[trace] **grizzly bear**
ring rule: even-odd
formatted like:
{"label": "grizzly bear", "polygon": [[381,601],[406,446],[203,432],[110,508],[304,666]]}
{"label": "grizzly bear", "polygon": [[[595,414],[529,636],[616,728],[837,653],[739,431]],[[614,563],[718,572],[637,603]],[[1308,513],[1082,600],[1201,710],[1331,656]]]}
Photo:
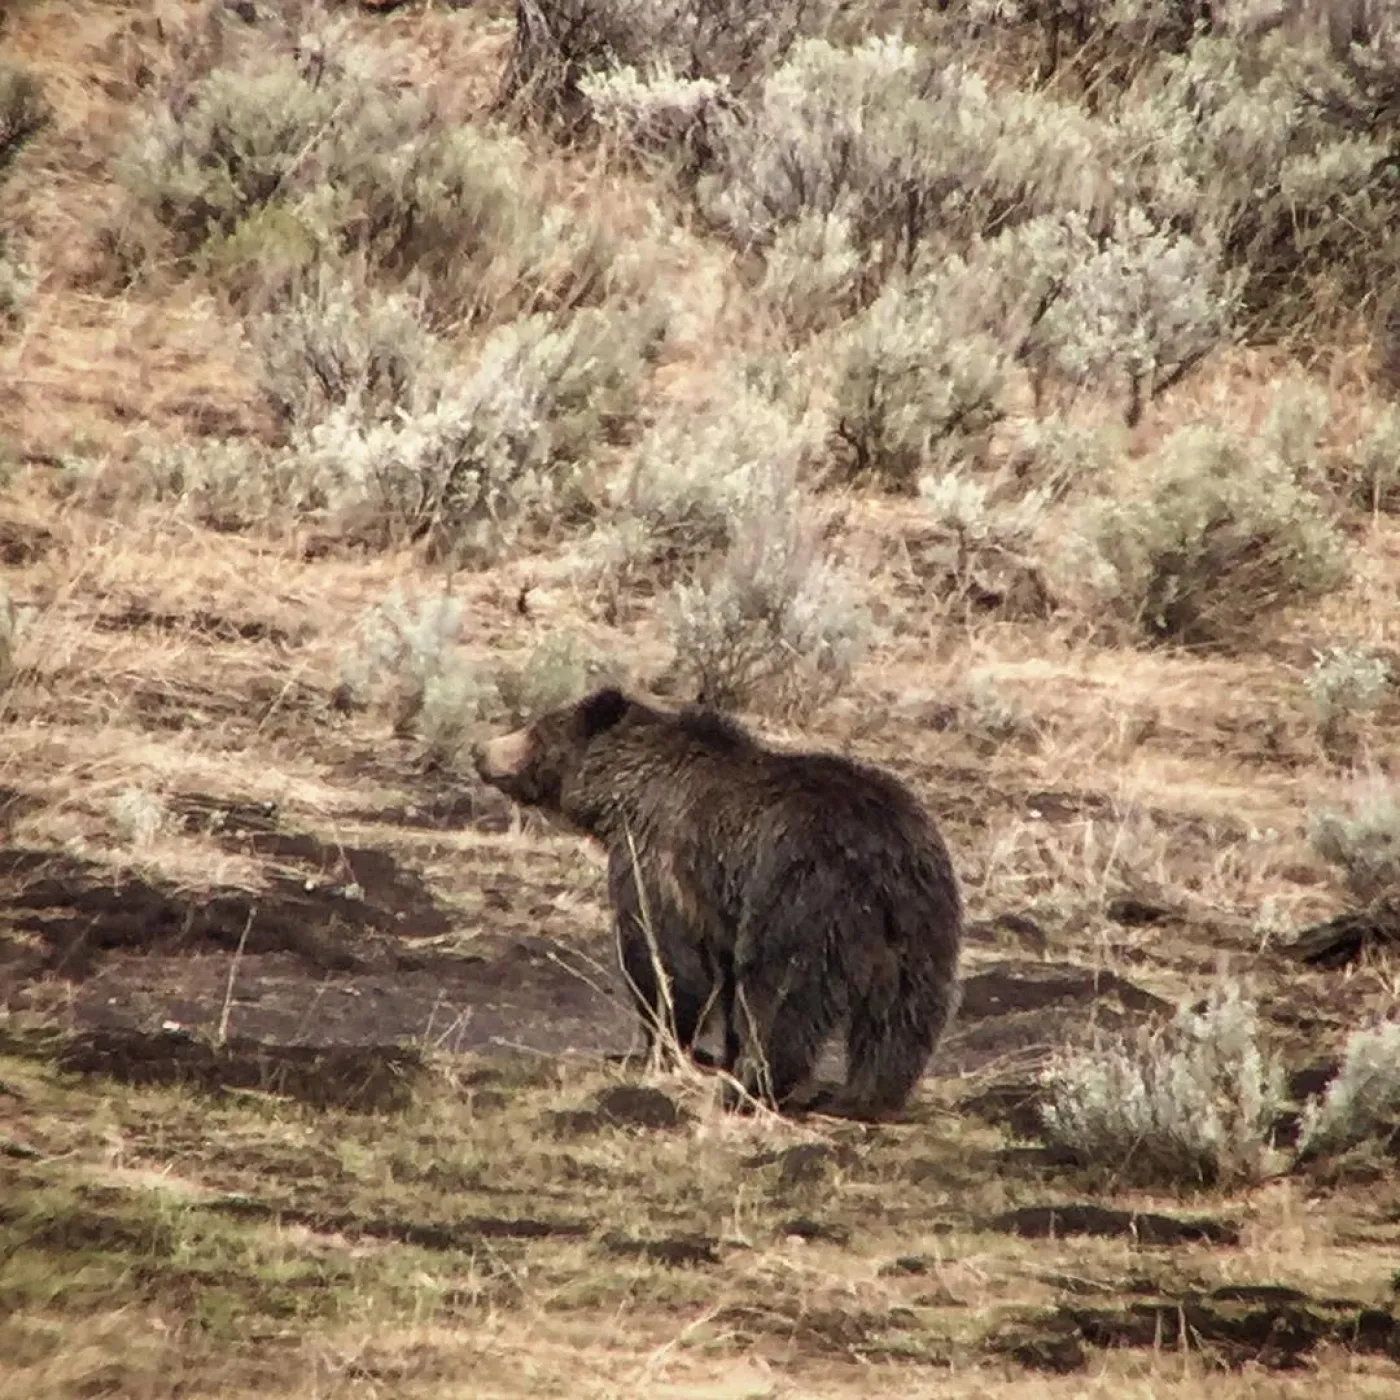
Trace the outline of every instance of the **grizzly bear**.
{"label": "grizzly bear", "polygon": [[751,1095],[781,1108],[807,1084],[830,1032],[845,1028],[847,1083],[821,1105],[826,1111],[868,1118],[903,1107],[956,1008],[963,907],[947,848],[913,793],[890,774],[836,755],[772,750],[730,717],[694,706],[669,714],[607,687],[539,718],[525,728],[477,746],[475,763],[481,778],[518,802],[553,815],[606,848],[620,956],[651,1039],[662,1007],[648,928],[672,993],[677,1040],[689,1052],[712,1001],[723,1019],[723,1064]]}

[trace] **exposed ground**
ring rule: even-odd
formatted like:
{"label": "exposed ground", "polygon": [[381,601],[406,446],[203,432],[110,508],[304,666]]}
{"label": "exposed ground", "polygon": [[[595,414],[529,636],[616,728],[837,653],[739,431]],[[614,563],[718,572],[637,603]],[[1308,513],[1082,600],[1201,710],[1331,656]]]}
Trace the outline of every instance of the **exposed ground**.
{"label": "exposed ground", "polygon": [[[837,700],[775,738],[835,747],[890,766],[926,799],[954,849],[971,916],[963,1014],[904,1121],[878,1125],[725,1117],[702,1079],[641,1069],[613,965],[599,856],[511,809],[467,774],[434,773],[386,714],[337,704],[340,661],[353,625],[394,586],[425,594],[438,580],[416,551],[307,550],[305,537],[208,530],[174,507],[118,503],[64,485],[73,458],[127,461],[137,442],[271,433],[234,316],[192,278],[115,292],[91,272],[110,185],[102,171],[159,45],[144,4],[15,4],[0,31],[6,53],[41,76],[57,112],[9,192],[42,276],[21,328],[0,343],[0,558],[10,596],[29,612],[0,721],[0,1394],[7,1397],[886,1396],[1360,1396],[1400,1394],[1400,1192],[1393,1169],[1290,1176],[1249,1190],[1150,1193],[1103,1185],[1035,1142],[1034,1073],[1047,1051],[1086,1030],[1135,1024],[1204,991],[1222,961],[1255,992],[1301,1096],[1323,1083],[1350,1027],[1395,997],[1383,952],[1335,967],[1303,965],[1287,946],[1298,931],[1349,908],[1342,886],[1305,839],[1307,806],[1337,785],[1299,683],[1311,649],[1341,634],[1382,649],[1399,647],[1400,526],[1385,516],[1354,523],[1354,581],[1320,605],[1270,620],[1246,654],[1210,657],[1093,643],[1077,622],[953,616],[919,577],[919,504],[853,493],[841,541],[895,626]],[[510,658],[569,628],[659,674],[666,651],[645,605],[606,625],[570,579],[567,542],[453,580],[471,653]],[[431,82],[456,74],[465,106],[488,100],[511,32],[506,13],[414,7],[354,20],[422,55]],[[1194,417],[1253,421],[1282,361],[1245,349],[1217,356],[1147,414],[1144,441]],[[657,377],[679,395],[705,356],[706,311],[736,272],[698,240],[674,276],[696,326],[672,342]],[[974,666],[1025,719],[1015,733],[989,739],[955,702]],[[1340,414],[1367,393],[1358,355],[1328,370]],[[159,801],[156,828],[123,802],[135,790]],[[1394,692],[1373,719],[1376,737],[1400,720]],[[619,176],[617,218],[638,215]]]}

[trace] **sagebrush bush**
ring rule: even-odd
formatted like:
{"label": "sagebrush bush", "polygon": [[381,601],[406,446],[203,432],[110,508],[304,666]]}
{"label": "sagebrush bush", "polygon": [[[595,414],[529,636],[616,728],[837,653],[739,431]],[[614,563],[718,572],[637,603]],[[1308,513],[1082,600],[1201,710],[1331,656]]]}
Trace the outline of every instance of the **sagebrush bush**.
{"label": "sagebrush bush", "polygon": [[990,336],[970,327],[943,295],[945,282],[958,275],[956,270],[911,286],[890,284],[871,305],[833,335],[835,427],[850,478],[870,477],[894,489],[913,490],[921,473],[931,467],[951,464],[977,451],[1002,414],[1007,365],[999,346]]}
{"label": "sagebrush bush", "polygon": [[1077,424],[1054,413],[1019,424],[1007,467],[1017,481],[1044,494],[1047,504],[1081,492],[1102,491],[1118,461],[1126,455],[1127,445],[1123,429],[1112,423],[1089,426]]}
{"label": "sagebrush bush", "polygon": [[871,292],[894,271],[910,272],[926,244],[936,254],[992,230],[1014,209],[1020,219],[1061,209],[1094,207],[1106,193],[1106,130],[1080,110],[1038,94],[995,90],[974,70],[955,64],[939,65],[902,39],[877,37],[849,50],[816,38],[797,42],[784,64],[768,73],[744,109],[726,113],[716,125],[714,170],[699,184],[700,205],[742,246],[770,247],[782,229],[801,220],[841,215],[849,220],[851,240],[863,259]]}
{"label": "sagebrush bush", "polygon": [[163,225],[179,258],[198,253],[200,264],[229,278],[235,291],[263,304],[315,264],[354,251],[372,271],[419,294],[427,321],[436,329],[483,320],[503,321],[534,311],[567,309],[602,300],[616,250],[600,219],[553,203],[528,149],[517,137],[483,123],[449,124],[420,92],[393,84],[368,51],[333,33],[322,42],[261,53],[239,68],[215,68],[171,89],[142,118],[117,171],[133,202]]}
{"label": "sagebrush bush", "polygon": [[515,722],[520,723],[564,704],[610,680],[617,682],[617,667],[613,661],[600,655],[571,633],[554,633],[532,648],[521,665],[515,667],[503,665],[497,668],[495,682],[500,701]]}
{"label": "sagebrush bush", "polygon": [[710,77],[686,78],[678,76],[664,59],[645,79],[631,66],[586,75],[578,85],[603,139],[617,152],[641,159],[645,165],[650,158],[664,157],[664,165],[678,163],[682,171],[698,167],[711,140],[708,135],[727,96],[727,83]]}
{"label": "sagebrush bush", "polygon": [[1132,426],[1140,418],[1145,401],[1162,392],[1226,339],[1231,328],[1238,279],[1224,275],[1218,245],[1155,225],[1142,209],[1130,206],[1089,256],[1076,260],[1065,279],[1063,290],[1047,308],[1041,329],[1057,369],[1074,383],[1095,383],[1112,374],[1127,385],[1126,421]]}
{"label": "sagebrush bush", "polygon": [[992,676],[980,671],[975,671],[968,676],[963,695],[957,705],[957,727],[969,736],[982,751],[990,752],[1004,743],[1034,737],[1036,729],[1033,719],[1016,699],[1007,695]]}
{"label": "sagebrush bush", "polygon": [[1324,441],[1333,416],[1330,397],[1324,387],[1304,375],[1289,375],[1275,386],[1268,412],[1260,432],[1261,439],[1267,450],[1285,466],[1299,483],[1316,486],[1326,484]]}
{"label": "sagebrush bush", "polygon": [[22,630],[19,612],[7,587],[0,585],[0,696],[14,684],[19,670],[16,660],[16,653]]}
{"label": "sagebrush bush", "polygon": [[1148,1185],[1219,1185],[1260,1179],[1273,1169],[1272,1129],[1286,1105],[1283,1072],[1278,1060],[1261,1046],[1257,1009],[1233,982],[1223,979],[1213,987],[1201,1012],[1182,1009],[1167,1027],[1102,1040],[1090,1049],[1062,1052],[1044,1071],[1043,1129],[1050,1142],[1070,1150],[1082,1164]]}
{"label": "sagebrush bush", "polygon": [[31,266],[12,252],[7,245],[7,240],[0,234],[0,325],[18,323],[22,318],[25,308],[33,294],[36,284],[36,278]]}
{"label": "sagebrush bush", "polygon": [[1351,646],[1334,646],[1315,653],[1315,662],[1304,682],[1325,742],[1334,743],[1344,735],[1352,722],[1377,707],[1391,689],[1393,677],[1388,662],[1364,649]]}
{"label": "sagebrush bush", "polygon": [[577,130],[590,110],[584,82],[601,73],[629,69],[684,75],[686,82],[724,79],[738,91],[782,59],[800,34],[820,31],[837,6],[829,0],[609,0],[516,0],[514,44],[507,60],[500,98],[544,119],[564,133]]}
{"label": "sagebrush bush", "polygon": [[422,399],[424,371],[441,381],[447,351],[426,328],[420,299],[401,292],[384,293],[350,278],[344,270],[322,263],[274,310],[262,314],[252,323],[251,336],[260,358],[264,391],[281,418],[290,426],[305,429],[325,418],[334,409],[350,406],[367,421],[390,417],[395,409],[410,409]]}
{"label": "sagebrush bush", "polygon": [[136,454],[137,492],[156,500],[183,504],[199,522],[224,531],[273,526],[325,508],[327,499],[290,453],[270,451],[247,439],[224,439],[209,437],[190,443],[157,443],[145,447]]}
{"label": "sagebrush bush", "polygon": [[458,648],[464,611],[461,601],[446,594],[422,600],[412,608],[396,590],[364,617],[358,644],[342,659],[341,688],[356,704],[379,702],[388,705],[397,735],[418,737],[430,762],[452,764],[501,708],[494,677],[488,670],[468,660]]}
{"label": "sagebrush bush", "polygon": [[619,517],[605,546],[621,554],[616,565],[659,569],[664,582],[705,556],[728,547],[752,501],[762,496],[771,480],[793,483],[819,452],[824,429],[819,417],[801,417],[771,394],[736,374],[724,377],[720,391],[688,412],[665,414],[639,439],[619,494]]}
{"label": "sagebrush bush", "polygon": [[[333,84],[314,83],[291,56],[274,53],[261,71],[216,70],[205,76],[185,101],[156,108],[147,115],[118,171],[127,188],[172,232],[178,251],[189,252],[217,233],[230,234],[239,220],[278,197],[291,193],[301,182],[314,156],[321,155],[339,108],[339,96]],[[325,169],[324,159],[313,161],[317,176]]]}
{"label": "sagebrush bush", "polygon": [[1316,315],[1319,293],[1341,314],[1388,280],[1384,270],[1396,267],[1390,232],[1396,219],[1398,193],[1389,174],[1394,123],[1383,106],[1363,98],[1348,65],[1327,57],[1318,47],[1298,49],[1281,33],[1259,43],[1246,35],[1206,35],[1155,65],[1118,119],[1128,150],[1139,152],[1142,196],[1160,220],[1197,235],[1209,227],[1219,242],[1226,266],[1242,274],[1242,307],[1253,334],[1272,337],[1299,327]]}
{"label": "sagebrush bush", "polygon": [[689,580],[676,583],[667,604],[668,631],[680,669],[693,678],[700,701],[725,708],[755,705],[804,712],[834,696],[845,684],[868,639],[870,619],[855,582],[824,557],[819,521],[801,503],[795,483],[773,476],[755,481],[751,495],[738,509],[728,549]]}
{"label": "sagebrush bush", "polygon": [[1256,632],[1260,616],[1283,605],[1314,599],[1339,586],[1347,574],[1343,540],[1314,497],[1298,484],[1292,472],[1263,446],[1218,428],[1198,424],[1176,431],[1146,466],[1142,487],[1133,495],[1105,500],[1086,510],[1092,558],[1097,571],[1091,590],[1147,639],[1198,645],[1228,645]]}
{"label": "sagebrush bush", "polygon": [[1354,506],[1373,512],[1400,513],[1400,409],[1388,406],[1374,415],[1365,432],[1352,449],[1349,460],[1340,468],[1344,493]]}
{"label": "sagebrush bush", "polygon": [[552,203],[541,183],[529,147],[515,137],[473,124],[447,127],[433,119],[410,141],[397,145],[351,147],[344,160],[345,208],[341,216],[342,236],[365,253],[381,272],[420,284],[433,326],[516,316],[533,311],[567,309],[603,300],[616,250],[603,222],[593,213]]}
{"label": "sagebrush bush", "polygon": [[1388,1146],[1400,1132],[1400,1021],[1382,1020],[1371,1026],[1359,1028],[1348,1036],[1339,1070],[1322,1095],[1313,1098],[1304,1106],[1297,1151],[1301,1161],[1338,1153],[1372,1140]]}
{"label": "sagebrush bush", "polygon": [[864,259],[852,239],[852,220],[840,209],[830,212],[809,212],[777,230],[766,254],[762,279],[757,289],[757,299],[779,317],[796,341],[832,327],[859,310]]}
{"label": "sagebrush bush", "polygon": [[1400,789],[1388,778],[1373,774],[1355,782],[1340,808],[1317,808],[1309,816],[1309,838],[1317,853],[1342,871],[1352,892],[1363,902],[1384,895],[1400,886]]}
{"label": "sagebrush bush", "polygon": [[588,473],[607,446],[625,433],[635,413],[651,322],[636,316],[611,317],[589,307],[566,319],[539,314],[493,330],[464,367],[416,319],[412,301],[370,293],[356,306],[343,284],[332,284],[328,293],[293,301],[259,328],[269,392],[292,425],[289,443],[273,450],[243,440],[151,447],[139,457],[144,489],[159,499],[185,501],[204,521],[234,530],[308,517],[352,525],[363,540],[387,545],[425,539],[438,557],[490,558],[524,526],[570,524],[593,511]]}
{"label": "sagebrush bush", "polygon": [[[0,63],[0,180],[4,176],[24,145],[44,127],[51,115],[38,79],[27,70],[7,63]],[[10,233],[0,226],[0,331],[19,322],[36,286],[35,274],[29,262],[13,247]]]}
{"label": "sagebrush bush", "polygon": [[[1039,535],[1050,499],[1044,490],[1036,489],[1018,493],[999,480],[949,472],[927,476],[919,483],[925,518],[934,526],[942,568],[939,583],[945,595],[965,597],[981,589],[983,575],[1006,576],[1008,570],[1034,576],[1039,552]],[[926,570],[930,550],[925,546]]]}
{"label": "sagebrush bush", "polygon": [[481,347],[474,367],[458,381],[445,375],[411,410],[383,420],[367,419],[356,404],[337,407],[293,445],[301,468],[331,509],[369,505],[392,537],[429,538],[447,553],[492,554],[524,518],[541,519],[584,498],[571,490],[601,441],[619,432],[634,412],[641,367],[640,326],[633,320],[618,321],[590,309],[565,320],[547,316],[528,317],[493,331]]}
{"label": "sagebrush bush", "polygon": [[148,846],[170,825],[171,812],[160,794],[143,787],[126,787],[108,803],[108,815],[114,829],[124,843],[139,848]]}

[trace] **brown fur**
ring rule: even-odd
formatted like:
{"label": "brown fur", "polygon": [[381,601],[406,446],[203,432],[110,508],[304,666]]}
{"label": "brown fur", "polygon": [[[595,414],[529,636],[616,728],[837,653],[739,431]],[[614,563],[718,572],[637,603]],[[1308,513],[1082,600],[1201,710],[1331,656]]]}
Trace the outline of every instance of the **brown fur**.
{"label": "brown fur", "polygon": [[750,1091],[782,1104],[809,1079],[824,1040],[839,1023],[847,1029],[848,1083],[829,1105],[834,1111],[867,1114],[897,1109],[906,1101],[955,1009],[963,911],[950,860],[940,835],[913,795],[894,776],[836,755],[775,752],[727,717],[706,710],[658,711],[609,688],[542,717],[525,729],[484,744],[476,751],[479,775],[518,801],[553,813],[606,847],[621,955],[644,1015],[651,1020],[660,1002],[640,916],[643,897],[676,1005],[678,1039],[691,1049],[704,1005],[714,997],[724,1015],[725,1061]]}

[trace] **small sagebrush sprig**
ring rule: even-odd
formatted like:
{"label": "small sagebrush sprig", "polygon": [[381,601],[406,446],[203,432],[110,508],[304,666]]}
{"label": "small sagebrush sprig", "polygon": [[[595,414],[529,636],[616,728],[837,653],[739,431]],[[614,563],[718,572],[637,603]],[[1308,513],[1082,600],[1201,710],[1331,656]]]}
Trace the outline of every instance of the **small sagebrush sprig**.
{"label": "small sagebrush sprig", "polygon": [[1341,807],[1319,807],[1310,814],[1308,827],[1311,844],[1317,853],[1344,873],[1349,888],[1359,900],[1368,901],[1400,887],[1400,789],[1392,779],[1374,773],[1354,781]]}
{"label": "small sagebrush sprig", "polygon": [[1372,1139],[1393,1139],[1400,1130],[1400,1021],[1384,1020],[1353,1031],[1348,1038],[1339,1071],[1321,1096],[1314,1097],[1303,1108],[1298,1148],[1300,1161],[1338,1153]]}

